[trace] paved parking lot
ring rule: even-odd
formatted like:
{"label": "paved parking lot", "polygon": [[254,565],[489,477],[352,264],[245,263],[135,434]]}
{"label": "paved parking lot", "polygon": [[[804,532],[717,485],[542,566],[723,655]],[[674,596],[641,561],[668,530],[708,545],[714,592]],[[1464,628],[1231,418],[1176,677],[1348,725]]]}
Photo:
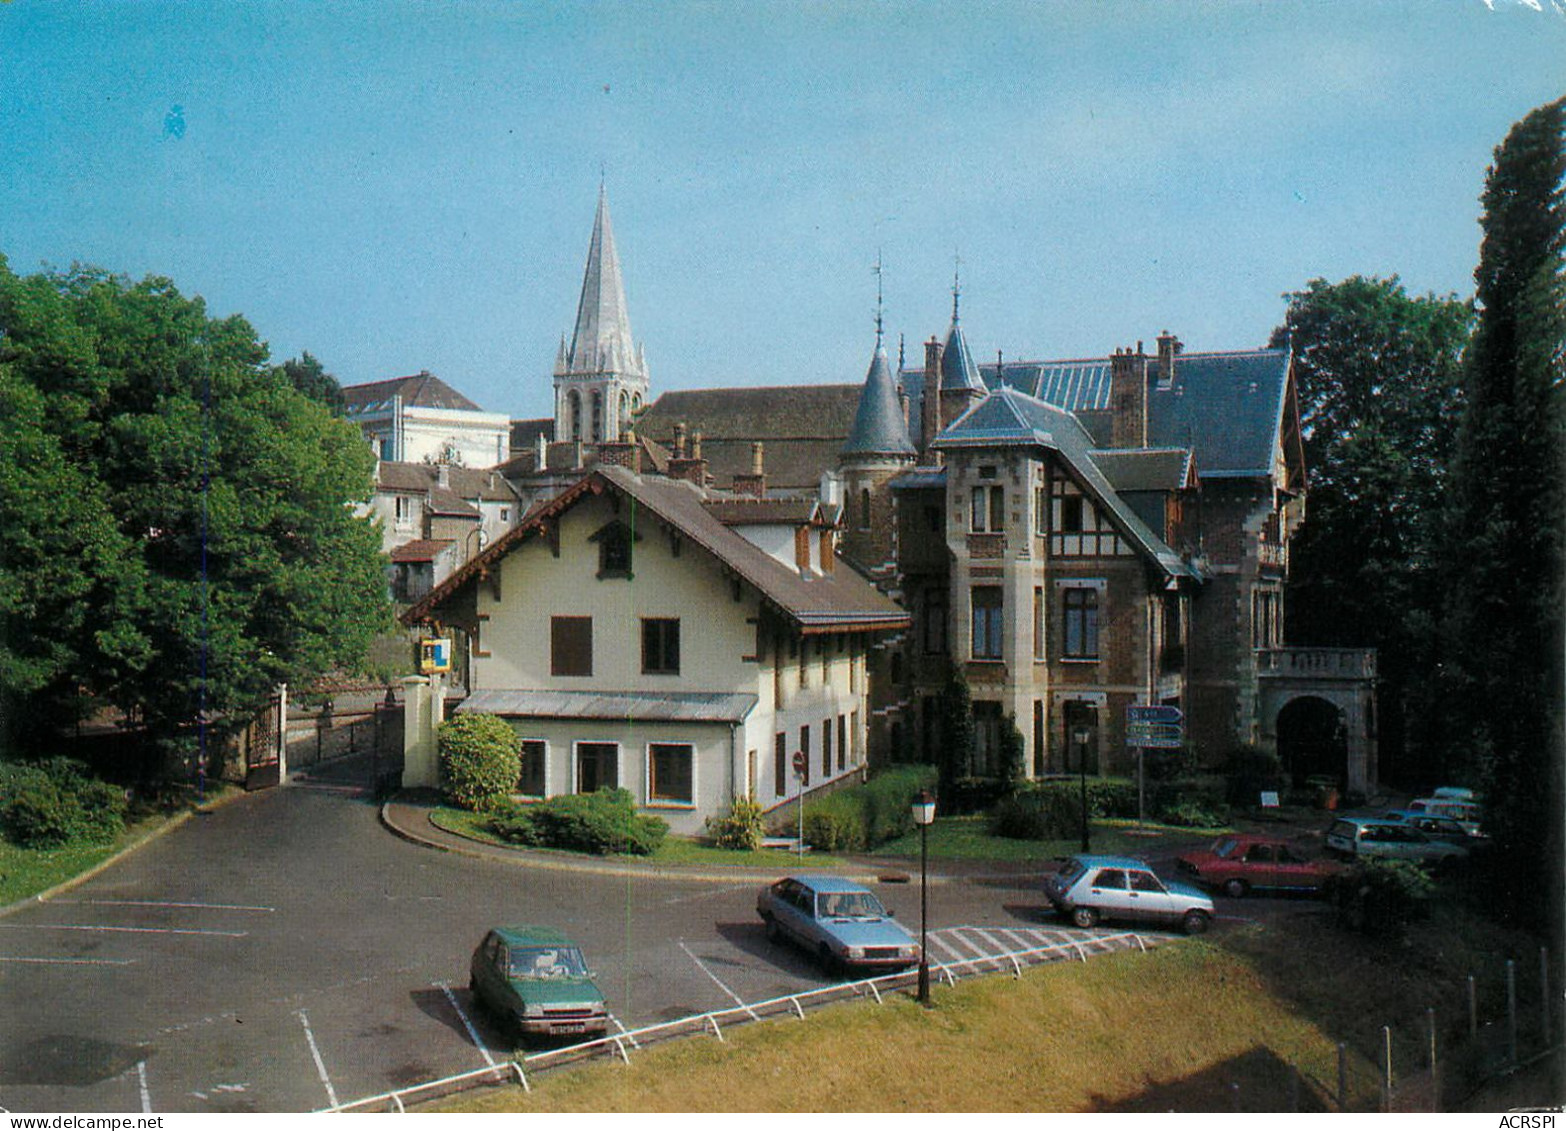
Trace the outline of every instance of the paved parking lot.
{"label": "paved parking lot", "polygon": [[[506,1043],[466,994],[468,956],[486,928],[497,923],[545,922],[576,937],[597,973],[617,1025],[628,1029],[816,988],[826,980],[805,954],[767,943],[754,910],[755,884],[534,869],[431,851],[389,836],[367,799],[350,791],[294,786],[246,798],[191,821],[57,899],[25,905],[0,920],[0,1108],[13,1112],[309,1111],[481,1067],[510,1055]],[[1109,932],[1068,929],[1042,910],[1033,877],[996,878],[931,887],[931,961],[962,963],[990,954],[1061,944],[1072,959],[1090,953],[1082,942]],[[907,924],[918,921],[917,886],[885,884],[880,894]]]}

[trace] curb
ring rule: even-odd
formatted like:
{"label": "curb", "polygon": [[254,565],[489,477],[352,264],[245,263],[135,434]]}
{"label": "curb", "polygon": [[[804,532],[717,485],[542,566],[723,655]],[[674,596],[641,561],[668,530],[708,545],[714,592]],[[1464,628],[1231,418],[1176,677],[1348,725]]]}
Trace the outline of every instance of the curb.
{"label": "curb", "polygon": [[[379,820],[387,830],[402,840],[420,847],[476,859],[488,860],[509,866],[616,876],[639,877],[652,880],[739,884],[764,883],[790,872],[787,866],[771,872],[753,869],[726,871],[676,869],[651,865],[596,863],[583,860],[563,860],[537,853],[484,845],[492,851],[481,851],[427,837],[394,821],[390,814],[395,799],[382,803]],[[832,873],[856,883],[908,882],[909,878],[902,868],[890,866],[877,873],[858,872]],[[930,875],[927,882],[932,886],[955,882],[956,877]],[[442,830],[448,836],[463,840],[476,846],[485,844]],[[882,877],[899,876],[897,880],[885,881]]]}
{"label": "curb", "polygon": [[100,874],[126,857],[183,825],[197,814],[211,812],[248,795],[241,791],[176,814],[158,828],[151,830],[85,870],[49,888],[0,908],[0,919],[25,907],[48,901],[75,888]]}

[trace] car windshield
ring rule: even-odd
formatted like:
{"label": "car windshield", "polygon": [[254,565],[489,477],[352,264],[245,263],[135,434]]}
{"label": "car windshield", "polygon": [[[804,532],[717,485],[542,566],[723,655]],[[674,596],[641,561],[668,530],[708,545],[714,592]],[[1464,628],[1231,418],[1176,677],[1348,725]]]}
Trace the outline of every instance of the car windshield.
{"label": "car windshield", "polygon": [[1237,843],[1234,839],[1225,837],[1214,842],[1211,849],[1212,853],[1218,858],[1227,858],[1237,849]]}
{"label": "car windshield", "polygon": [[544,979],[586,976],[586,968],[580,951],[573,947],[516,947],[511,949],[509,957],[509,976],[515,978],[537,978]]}
{"label": "car windshield", "polygon": [[884,916],[884,910],[875,896],[868,892],[844,892],[840,893],[826,893],[818,895],[818,916],[824,918],[871,918]]}

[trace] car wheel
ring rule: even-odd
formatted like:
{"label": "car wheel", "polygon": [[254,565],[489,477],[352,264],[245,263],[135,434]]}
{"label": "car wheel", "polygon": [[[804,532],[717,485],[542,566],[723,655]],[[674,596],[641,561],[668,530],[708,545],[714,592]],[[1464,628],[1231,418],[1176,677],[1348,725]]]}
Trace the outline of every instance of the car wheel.
{"label": "car wheel", "polygon": [[782,932],[774,916],[763,916],[765,934],[768,941],[772,943],[777,944],[782,941]]}
{"label": "car wheel", "polygon": [[842,968],[837,958],[826,944],[822,943],[818,948],[818,955],[823,971],[830,976],[836,976],[841,973]]}
{"label": "car wheel", "polygon": [[1193,910],[1186,913],[1182,920],[1182,928],[1187,935],[1199,935],[1206,931],[1211,918],[1204,911]]}
{"label": "car wheel", "polygon": [[1235,878],[1227,881],[1223,886],[1224,893],[1228,896],[1234,898],[1243,898],[1249,890],[1249,885],[1242,879]]}
{"label": "car wheel", "polygon": [[1078,906],[1071,912],[1071,920],[1076,927],[1086,929],[1094,927],[1099,921],[1099,914],[1092,908]]}

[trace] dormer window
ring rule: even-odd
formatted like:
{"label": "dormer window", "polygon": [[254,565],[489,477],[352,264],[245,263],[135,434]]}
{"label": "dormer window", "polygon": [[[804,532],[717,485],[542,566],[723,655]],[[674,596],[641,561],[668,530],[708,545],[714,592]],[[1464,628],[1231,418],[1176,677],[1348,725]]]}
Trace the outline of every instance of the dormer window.
{"label": "dormer window", "polygon": [[633,578],[633,544],[640,538],[630,527],[617,520],[606,524],[587,539],[599,545],[599,569],[597,575],[598,579],[621,578],[629,580]]}

